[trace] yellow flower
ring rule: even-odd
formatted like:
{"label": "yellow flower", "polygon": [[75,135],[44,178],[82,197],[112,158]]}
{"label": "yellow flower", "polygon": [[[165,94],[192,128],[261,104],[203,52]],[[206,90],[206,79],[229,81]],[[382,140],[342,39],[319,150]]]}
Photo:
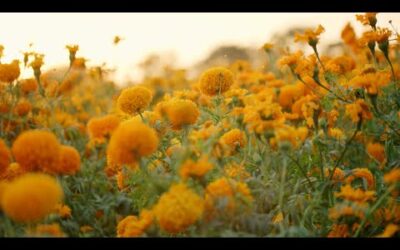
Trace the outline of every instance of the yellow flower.
{"label": "yellow flower", "polygon": [[361,99],[357,99],[355,103],[349,104],[346,105],[346,112],[345,110],[346,115],[350,116],[351,119],[353,123],[358,123],[361,118],[365,121],[370,119],[372,118],[372,114],[369,110],[369,108],[365,101]]}
{"label": "yellow flower", "polygon": [[296,100],[297,100],[305,94],[305,89],[304,84],[300,83],[298,83],[294,84],[286,85],[280,88],[279,98],[278,100],[280,105],[285,108],[290,108]]}
{"label": "yellow flower", "polygon": [[157,150],[158,144],[158,138],[155,130],[140,122],[133,120],[121,123],[116,129],[112,135],[107,149],[107,156],[111,163],[118,165],[129,164],[133,164],[137,162],[141,157],[150,155]]}
{"label": "yellow flower", "polygon": [[31,78],[27,79],[25,79],[20,81],[19,85],[21,92],[25,95],[29,95],[27,94],[31,93],[35,92],[38,88],[38,84],[36,80],[37,79]]}
{"label": "yellow flower", "polygon": [[4,192],[1,203],[4,212],[8,217],[17,222],[35,222],[43,219],[54,210],[54,207],[63,199],[63,191],[61,186],[56,179],[44,174],[32,173],[28,173],[12,181]]}
{"label": "yellow flower", "polygon": [[21,99],[16,105],[14,108],[14,113],[22,117],[22,116],[26,116],[32,109],[32,105],[29,101],[25,99]]}
{"label": "yellow flower", "polygon": [[191,125],[195,124],[200,114],[200,113],[195,103],[189,100],[172,99],[165,104],[165,112],[172,126],[172,129],[177,130],[181,129],[184,126]]}
{"label": "yellow flower", "polygon": [[345,200],[352,201],[358,203],[362,203],[375,200],[376,196],[375,191],[364,191],[361,189],[353,189],[350,184],[345,184],[347,185],[342,186],[340,192],[335,192],[335,197],[344,199]]}
{"label": "yellow flower", "polygon": [[272,219],[273,224],[278,224],[283,221],[283,214],[284,213],[280,212]]}
{"label": "yellow flower", "polygon": [[393,169],[384,175],[384,182],[388,184],[397,183],[395,182],[400,182],[400,168],[395,168]]}
{"label": "yellow flower", "polygon": [[330,238],[336,238],[340,237],[342,238],[349,237],[350,235],[349,233],[349,229],[347,224],[333,224],[333,225],[327,237]]}
{"label": "yellow flower", "polygon": [[393,237],[400,229],[400,227],[398,225],[392,224],[390,224],[386,226],[384,232],[383,232],[380,234],[375,237],[378,237],[384,238]]}
{"label": "yellow flower", "polygon": [[185,161],[181,167],[180,168],[180,176],[185,179],[185,178],[192,177],[202,177],[213,168],[213,164],[208,161],[207,157],[203,157],[198,160],[199,161],[194,162],[194,161],[190,159]]}
{"label": "yellow flower", "polygon": [[347,176],[346,182],[351,183],[354,179],[358,178],[362,178],[366,180],[369,188],[371,188],[370,189],[374,187],[375,182],[373,174],[367,169],[365,168],[355,168],[354,170],[353,168],[351,174],[348,178]]}
{"label": "yellow flower", "polygon": [[9,64],[4,64],[0,63],[0,82],[3,82],[10,83],[17,79],[18,78],[20,74],[19,62],[18,60],[14,60]]}
{"label": "yellow flower", "polygon": [[58,223],[53,223],[51,224],[41,224],[37,225],[34,229],[28,229],[27,232],[27,236],[32,237],[66,237],[65,233],[62,230],[62,229]]}
{"label": "yellow flower", "polygon": [[202,217],[204,208],[204,202],[202,198],[194,192],[188,188],[185,184],[181,183],[179,184],[175,184],[170,187],[169,191],[163,194],[160,198],[154,209],[155,216],[159,224],[162,229],[169,233],[177,233],[185,231],[188,227],[192,225]]}
{"label": "yellow flower", "polygon": [[69,206],[65,205],[64,205],[61,203],[60,203],[56,205],[55,209],[54,209],[56,213],[58,213],[59,216],[63,219],[70,218],[71,216],[71,208]]}
{"label": "yellow flower", "polygon": [[146,209],[141,211],[139,218],[135,216],[128,216],[126,217],[118,223],[117,228],[117,237],[137,237],[142,235],[152,223],[154,215],[152,211]]}
{"label": "yellow flower", "polygon": [[230,88],[234,81],[234,77],[232,72],[229,70],[225,68],[221,67],[216,67],[208,70],[204,72],[201,76],[199,81],[200,89],[202,93],[209,96],[213,96],[224,93],[225,92]]}
{"label": "yellow flower", "polygon": [[112,133],[118,126],[120,122],[120,119],[115,115],[110,114],[112,115],[108,115],[100,117],[95,117],[90,119],[87,125],[88,132],[89,136],[90,139],[96,143],[103,143]]}
{"label": "yellow flower", "polygon": [[324,27],[320,25],[314,31],[311,29],[306,29],[303,34],[296,33],[295,36],[295,42],[306,42],[310,44],[311,46],[315,46],[318,43],[319,39],[319,35],[325,31]]}
{"label": "yellow flower", "polygon": [[368,143],[367,146],[367,150],[368,154],[377,160],[377,161],[381,163],[384,162],[386,158],[385,153],[385,149],[383,145],[378,143]]}
{"label": "yellow flower", "polygon": [[55,171],[58,167],[59,159],[60,157],[61,147],[57,139],[53,133],[47,131],[39,130],[30,130],[24,132],[20,134],[14,142],[12,146],[12,152],[14,156],[16,161],[20,164],[23,169],[27,171],[39,171],[39,170],[52,173],[51,172]]}
{"label": "yellow flower", "polygon": [[11,161],[11,153],[9,149],[5,143],[1,138],[0,140],[0,177],[3,172],[4,172],[10,163]]}
{"label": "yellow flower", "polygon": [[74,148],[70,146],[61,145],[59,169],[58,167],[57,172],[58,173],[72,175],[73,175],[80,170],[81,161],[80,158],[79,152]]}
{"label": "yellow flower", "polygon": [[246,171],[246,168],[241,164],[232,163],[227,165],[224,168],[224,172],[226,176],[233,179],[237,179],[241,181],[243,181],[251,177],[250,173]]}
{"label": "yellow flower", "polygon": [[237,182],[233,180],[222,177],[212,182],[206,187],[205,204],[205,208],[207,213],[207,217],[212,218],[217,211],[217,206],[218,202],[224,202],[225,206],[222,207],[222,211],[227,212],[230,214],[234,213],[238,204],[236,198],[238,194],[242,198],[247,202],[251,202],[253,199],[250,190],[246,184],[242,182]]}
{"label": "yellow flower", "polygon": [[246,137],[244,133],[240,130],[236,128],[237,129],[233,129],[227,132],[221,136],[220,141],[221,144],[227,146],[231,151],[235,151],[240,148],[242,148],[245,146],[246,142]]}
{"label": "yellow flower", "polygon": [[299,62],[303,55],[303,52],[300,50],[299,50],[295,52],[296,53],[286,55],[281,57],[278,62],[278,66],[282,68],[283,67],[287,65],[288,66],[292,68],[299,63]]}
{"label": "yellow flower", "polygon": [[144,87],[138,86],[133,86],[135,87],[130,87],[123,90],[117,100],[117,106],[120,111],[129,115],[135,115],[135,114],[143,112],[149,105],[152,99],[152,94],[150,90]]}
{"label": "yellow flower", "polygon": [[338,128],[329,128],[328,133],[329,136],[334,138],[338,140],[342,140],[346,137],[345,136],[342,130]]}
{"label": "yellow flower", "polygon": [[376,18],[376,14],[378,13],[365,13],[365,15],[356,15],[356,19],[362,23],[364,25],[369,25],[374,28],[376,27],[377,20]]}

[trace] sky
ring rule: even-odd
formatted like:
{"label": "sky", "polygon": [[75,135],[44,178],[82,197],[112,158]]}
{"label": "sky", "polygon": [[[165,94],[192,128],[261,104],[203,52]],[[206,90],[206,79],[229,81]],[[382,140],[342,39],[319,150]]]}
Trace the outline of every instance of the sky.
{"label": "sky", "polygon": [[[27,50],[30,43],[33,43],[33,50],[45,54],[45,68],[61,64],[68,64],[68,52],[64,46],[68,44],[77,44],[81,47],[76,56],[82,56],[89,59],[88,65],[100,65],[106,61],[108,66],[117,67],[116,80],[122,82],[128,79],[138,80],[141,76],[137,66],[149,53],[168,53],[173,52],[176,56],[176,67],[189,67],[200,60],[204,59],[216,46],[224,44],[259,47],[270,39],[274,33],[282,31],[292,26],[316,26],[321,23],[327,31],[321,35],[321,43],[340,39],[340,32],[347,22],[351,22],[359,34],[364,28],[356,20],[355,13],[0,13],[0,42],[5,48],[3,62],[8,62],[17,57],[21,59],[21,51]],[[389,27],[388,21],[392,20],[395,27],[400,27],[400,13],[378,13],[378,26],[384,26]],[[117,35],[125,38],[117,46],[113,46],[113,38]],[[28,75],[32,72],[22,72]]]}

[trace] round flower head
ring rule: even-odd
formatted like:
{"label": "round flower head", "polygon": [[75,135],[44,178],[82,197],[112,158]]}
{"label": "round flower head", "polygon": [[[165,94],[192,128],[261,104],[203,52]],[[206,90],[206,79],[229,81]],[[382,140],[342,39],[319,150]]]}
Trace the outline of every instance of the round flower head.
{"label": "round flower head", "polygon": [[367,151],[370,156],[371,156],[379,162],[381,163],[384,162],[385,158],[386,158],[385,153],[385,149],[384,145],[377,143],[368,143],[367,147]]}
{"label": "round flower head", "polygon": [[10,83],[17,79],[19,77],[20,73],[19,62],[18,60],[14,60],[9,64],[1,64],[0,62],[0,82],[3,82]]}
{"label": "round flower head", "polygon": [[3,194],[1,202],[4,213],[13,220],[17,222],[34,222],[43,219],[54,210],[54,207],[63,199],[63,191],[61,185],[52,177],[44,174],[34,173],[28,173],[16,179],[9,184]]}
{"label": "round flower head", "polygon": [[63,145],[62,144],[60,153],[61,155],[59,168],[57,172],[59,173],[72,175],[79,171],[81,162],[79,153],[76,149],[70,146],[67,146]]}
{"label": "round flower head", "polygon": [[109,160],[113,164],[121,165],[126,164],[132,164],[138,161],[141,157],[149,155],[156,151],[158,146],[158,138],[155,130],[149,127],[141,122],[135,120],[131,120],[122,123],[119,125],[112,135],[107,149],[107,156]]}
{"label": "round flower head", "polygon": [[117,100],[117,106],[119,110],[127,114],[131,115],[135,115],[136,113],[143,112],[149,105],[152,99],[152,94],[150,90],[144,87],[139,86],[135,86],[133,87],[127,88],[123,90]]}
{"label": "round flower head", "polygon": [[97,117],[90,119],[87,125],[87,127],[90,139],[95,141],[96,142],[100,143],[104,141],[118,126],[120,122],[120,119],[115,115],[108,115],[101,117]]}
{"label": "round flower head", "polygon": [[238,129],[232,129],[224,134],[220,139],[220,141],[222,144],[227,146],[231,148],[232,149],[240,148],[244,147],[244,146],[246,142],[245,134],[240,130]]}
{"label": "round flower head", "polygon": [[188,188],[185,184],[176,184],[171,186],[168,192],[164,193],[160,198],[154,209],[155,216],[161,228],[167,232],[172,233],[178,233],[183,231],[187,229],[190,225],[194,224],[197,220],[201,218],[203,213],[204,207],[204,202],[202,198],[194,192]]}
{"label": "round flower head", "polygon": [[21,81],[20,81],[19,85],[21,92],[25,95],[29,95],[27,94],[31,93],[35,92],[38,88],[38,84],[36,80],[37,79],[31,78],[27,79],[25,79]]}
{"label": "round flower head", "polygon": [[21,99],[17,104],[14,109],[14,113],[21,117],[27,115],[32,109],[32,105],[28,100],[24,99]]}
{"label": "round flower head", "polygon": [[139,218],[136,216],[128,216],[119,222],[117,226],[117,237],[136,237],[142,235],[146,230],[152,224],[154,215],[153,216],[153,212],[145,209],[140,212],[140,214]]}
{"label": "round flower head", "polygon": [[10,163],[11,161],[11,153],[9,149],[5,143],[1,138],[0,141],[0,174],[4,172]]}
{"label": "round flower head", "polygon": [[200,113],[195,103],[189,100],[173,99],[166,103],[165,112],[172,126],[172,129],[177,130],[181,129],[183,126],[195,124],[200,114]]}
{"label": "round flower head", "polygon": [[199,82],[201,92],[206,95],[210,96],[214,96],[226,92],[234,82],[234,78],[233,73],[229,70],[225,68],[221,67],[216,67],[208,70],[204,72],[200,78],[200,84]]}
{"label": "round flower head", "polygon": [[52,172],[57,169],[60,156],[60,145],[57,139],[53,133],[47,131],[37,130],[30,130],[24,132],[20,134],[14,142],[12,146],[12,152],[16,160],[24,170],[29,171],[37,171],[41,170],[47,172]]}

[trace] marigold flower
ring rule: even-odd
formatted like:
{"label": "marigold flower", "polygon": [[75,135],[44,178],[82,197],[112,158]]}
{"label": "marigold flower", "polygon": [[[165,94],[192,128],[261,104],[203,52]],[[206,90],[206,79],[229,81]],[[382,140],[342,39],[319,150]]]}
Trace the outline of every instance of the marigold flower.
{"label": "marigold flower", "polygon": [[100,117],[96,117],[92,118],[88,121],[87,126],[89,137],[89,138],[97,143],[101,143],[105,141],[105,139],[109,137],[112,133],[118,126],[120,122],[120,119],[115,115],[110,114],[112,115],[108,115]]}
{"label": "marigold flower", "polygon": [[128,216],[126,217],[118,223],[117,228],[117,237],[137,237],[142,235],[152,223],[154,215],[152,211],[144,209],[140,213],[139,219],[137,216]]}
{"label": "marigold flower", "polygon": [[376,27],[377,20],[376,18],[376,14],[378,13],[374,13],[370,12],[372,13],[366,13],[363,15],[356,15],[356,19],[364,25],[369,25],[374,28]]}
{"label": "marigold flower", "polygon": [[311,46],[315,46],[318,43],[319,39],[319,35],[325,31],[324,27],[320,25],[314,31],[311,29],[306,29],[303,34],[296,33],[295,36],[295,42],[306,42],[310,44]]}
{"label": "marigold flower", "polygon": [[248,172],[247,171],[243,164],[240,164],[233,163],[226,165],[224,168],[224,172],[226,176],[233,179],[237,179],[241,181],[243,181],[251,177],[250,173]]}
{"label": "marigold flower", "polygon": [[25,99],[21,99],[16,105],[14,108],[14,113],[15,113],[19,116],[26,116],[32,109],[32,105],[29,101]]}
{"label": "marigold flower", "polygon": [[395,168],[393,169],[384,175],[384,182],[388,184],[397,183],[395,182],[400,182],[400,168]]}
{"label": "marigold flower", "polygon": [[119,110],[129,115],[135,115],[135,114],[143,112],[149,105],[152,99],[152,94],[150,90],[144,87],[138,86],[133,86],[135,87],[130,87],[123,90],[118,98],[117,102],[117,106]]}
{"label": "marigold flower", "polygon": [[204,72],[201,76],[199,81],[200,89],[202,93],[209,96],[213,96],[224,93],[225,92],[230,88],[234,81],[234,77],[232,72],[229,70],[225,68],[221,67],[216,67],[208,70]]}
{"label": "marigold flower", "polygon": [[0,139],[0,176],[6,169],[10,163],[12,159],[11,157],[11,153],[8,147],[2,139]]}
{"label": "marigold flower", "polygon": [[147,156],[151,154],[157,150],[158,144],[158,138],[155,130],[140,122],[133,120],[121,123],[116,129],[112,135],[107,149],[107,156],[113,164],[121,165],[126,164],[133,164],[138,161],[140,157]]}
{"label": "marigold flower", "polygon": [[60,157],[59,168],[57,169],[57,173],[64,174],[73,175],[78,171],[80,170],[81,161],[79,153],[75,148],[70,146],[62,145],[60,151]]}
{"label": "marigold flower", "polygon": [[53,211],[55,206],[63,199],[63,191],[61,186],[55,178],[44,174],[34,173],[28,173],[12,181],[3,193],[2,202],[2,207],[4,212],[8,217],[17,222],[33,222],[38,221],[44,218]]}
{"label": "marigold flower", "polygon": [[340,238],[350,237],[348,225],[346,224],[333,224],[333,225],[327,237],[330,238],[335,238],[342,237]]}
{"label": "marigold flower", "polygon": [[192,225],[202,217],[204,208],[204,202],[202,198],[190,189],[185,185],[186,184],[181,183],[172,185],[168,191],[161,196],[159,200],[154,209],[155,216],[161,228],[167,232],[172,233],[178,233],[186,230],[190,226]]}
{"label": "marigold flower", "polygon": [[364,168],[356,168],[351,170],[351,175],[347,177],[346,181],[349,183],[351,183],[354,179],[358,178],[362,178],[366,180],[369,188],[373,188],[375,183],[374,177],[373,175],[368,169]]}
{"label": "marigold flower", "polygon": [[385,161],[386,157],[385,152],[385,148],[382,144],[378,143],[368,143],[367,146],[367,150],[368,154],[374,158],[379,162],[381,163]]}
{"label": "marigold flower", "polygon": [[335,192],[335,195],[337,198],[341,198],[345,200],[352,201],[358,203],[362,203],[375,200],[376,196],[376,195],[375,191],[365,191],[361,189],[353,189],[350,184],[345,184],[347,185],[342,186],[340,192]]}
{"label": "marigold flower", "polygon": [[216,206],[219,201],[226,201],[225,205],[222,210],[230,213],[234,212],[237,205],[235,201],[235,197],[238,193],[246,202],[252,202],[253,198],[247,184],[222,177],[210,183],[206,188],[205,203],[205,207],[207,214],[208,218],[212,217],[216,210]]}
{"label": "marigold flower", "polygon": [[305,89],[304,84],[300,83],[298,83],[294,84],[286,85],[280,88],[279,98],[278,100],[280,105],[285,108],[290,108],[296,100],[303,96],[305,93]]}
{"label": "marigold flower", "polygon": [[372,114],[369,110],[369,108],[365,101],[361,99],[357,99],[355,103],[349,104],[346,105],[346,115],[350,116],[351,119],[353,123],[358,123],[361,118],[365,121],[366,120],[368,120],[372,118]]}
{"label": "marigold flower", "polygon": [[172,129],[177,130],[181,129],[184,126],[191,125],[195,124],[200,114],[200,113],[195,103],[189,100],[173,99],[165,103],[165,112],[172,126]]}
{"label": "marigold flower", "polygon": [[380,234],[375,237],[384,238],[393,237],[399,230],[400,232],[400,227],[397,225],[391,223],[386,226],[384,231]]}
{"label": "marigold flower", "polygon": [[14,60],[9,64],[4,64],[0,63],[0,82],[3,82],[10,83],[17,79],[18,78],[20,74],[19,62],[18,60]]}
{"label": "marigold flower", "polygon": [[71,216],[71,208],[68,206],[64,204],[60,203],[58,204],[57,204],[54,210],[62,219],[70,218]]}
{"label": "marigold flower", "polygon": [[226,146],[230,148],[231,150],[235,150],[239,148],[243,148],[245,146],[246,142],[246,137],[244,133],[240,130],[236,128],[229,131],[222,135],[219,141],[220,141],[221,144]]}
{"label": "marigold flower", "polygon": [[16,161],[20,164],[23,169],[27,171],[37,171],[54,172],[58,167],[60,156],[61,147],[57,139],[53,133],[47,131],[39,130],[30,130],[24,132],[20,134],[14,142],[12,146],[12,152],[14,156]]}
{"label": "marigold flower", "polygon": [[181,167],[180,168],[180,176],[185,179],[191,176],[192,177],[198,177],[198,178],[202,177],[213,168],[213,164],[208,161],[207,157],[203,157],[198,160],[199,161],[194,162],[194,161],[190,159],[185,161]]}
{"label": "marigold flower", "polygon": [[32,237],[66,237],[66,235],[62,230],[62,229],[58,223],[53,223],[51,224],[41,224],[37,225],[34,229],[28,229],[27,232],[27,236]]}
{"label": "marigold flower", "polygon": [[20,81],[19,85],[21,92],[25,95],[29,95],[27,94],[31,93],[35,92],[38,88],[38,84],[36,80],[37,79],[31,78],[27,79],[25,79]]}

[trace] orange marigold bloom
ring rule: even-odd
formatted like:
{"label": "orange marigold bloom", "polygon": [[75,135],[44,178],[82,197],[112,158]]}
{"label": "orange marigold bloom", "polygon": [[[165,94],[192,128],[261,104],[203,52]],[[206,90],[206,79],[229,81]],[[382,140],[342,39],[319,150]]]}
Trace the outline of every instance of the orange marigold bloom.
{"label": "orange marigold bloom", "polygon": [[173,99],[165,103],[165,111],[168,118],[172,126],[172,129],[177,130],[181,129],[184,126],[191,125],[195,124],[200,114],[200,113],[195,103],[189,100]]}
{"label": "orange marigold bloom", "polygon": [[379,143],[368,143],[367,146],[367,150],[368,154],[374,158],[379,162],[381,163],[385,161],[386,157],[385,153],[385,149],[383,145]]}
{"label": "orange marigold bloom", "polygon": [[33,222],[38,221],[44,218],[53,211],[55,206],[63,199],[63,191],[61,186],[55,178],[44,174],[34,173],[28,173],[12,181],[3,193],[2,206],[4,213],[13,220],[17,222]]}
{"label": "orange marigold bloom", "polygon": [[37,79],[31,78],[27,79],[25,79],[20,81],[19,85],[21,92],[25,95],[29,95],[27,94],[31,93],[35,92],[38,88],[38,84],[36,80]]}
{"label": "orange marigold bloom", "polygon": [[14,108],[14,113],[15,113],[19,116],[24,116],[28,114],[32,109],[32,105],[29,101],[25,99],[21,99],[16,105]]}
{"label": "orange marigold bloom", "polygon": [[348,225],[346,224],[333,224],[333,225],[327,237],[330,238],[336,238],[340,237],[342,238],[346,237],[350,237]]}
{"label": "orange marigold bloom", "polygon": [[112,135],[107,149],[107,156],[112,164],[120,165],[127,164],[133,164],[138,161],[140,157],[147,156],[151,154],[157,150],[158,144],[158,138],[155,130],[142,123],[135,120],[131,120],[122,123],[119,125]]}
{"label": "orange marigold bloom", "polygon": [[14,163],[9,164],[9,165],[6,169],[1,175],[0,173],[0,179],[2,179],[10,181],[23,174],[26,172],[25,170],[21,168],[19,164],[14,162]]}
{"label": "orange marigold bloom", "polygon": [[122,91],[117,100],[117,106],[119,110],[129,115],[135,115],[135,114],[143,112],[149,105],[152,99],[152,94],[150,90],[144,87],[140,86],[134,86],[125,89]]}
{"label": "orange marigold bloom", "polygon": [[[336,168],[333,174],[332,180],[336,181],[337,182],[342,182],[345,178],[345,173],[342,169],[338,168]],[[325,176],[328,177],[331,175],[332,171],[333,170],[325,169]]]}
{"label": "orange marigold bloom", "polygon": [[62,145],[61,147],[59,168],[57,169],[57,173],[72,175],[73,175],[78,171],[80,170],[81,161],[79,153],[76,149],[70,146]]}
{"label": "orange marigold bloom", "polygon": [[386,226],[384,231],[380,234],[375,237],[385,238],[392,237],[399,231],[400,231],[400,227],[397,225],[391,223]]}
{"label": "orange marigold bloom", "polygon": [[366,13],[363,15],[356,15],[356,19],[362,23],[364,25],[370,25],[370,26],[375,28],[376,26],[377,21],[376,16],[377,13],[372,13],[372,12],[370,13]]}
{"label": "orange marigold bloom", "polygon": [[143,235],[144,233],[147,229],[152,224],[154,215],[152,211],[144,209],[140,213],[139,219],[137,216],[128,216],[126,217],[118,223],[117,228],[117,237],[137,237]]}
{"label": "orange marigold bloom", "polygon": [[169,233],[178,233],[186,230],[190,226],[192,225],[202,217],[204,208],[204,201],[199,195],[194,192],[184,184],[181,183],[172,185],[168,191],[161,196],[159,200],[154,209],[155,216],[159,224],[162,229]]}
{"label": "orange marigold bloom", "polygon": [[356,34],[353,28],[350,23],[347,23],[343,30],[342,29],[341,38],[343,39],[344,43],[350,46],[354,46],[357,42],[357,39]]}
{"label": "orange marigold bloom", "polygon": [[227,146],[231,149],[234,150],[238,148],[242,148],[245,146],[246,142],[246,137],[244,132],[236,128],[229,131],[222,135],[220,139],[220,143]]}
{"label": "orange marigold bloom", "polygon": [[306,29],[303,34],[296,33],[295,36],[295,42],[306,42],[310,44],[311,46],[315,46],[318,43],[319,39],[319,35],[325,31],[324,27],[320,25],[314,31],[311,29]]}
{"label": "orange marigold bloom", "polygon": [[8,147],[2,139],[0,139],[0,176],[6,169],[10,163],[12,158],[11,157],[11,153]]}
{"label": "orange marigold bloom", "polygon": [[19,62],[18,60],[14,60],[9,64],[4,64],[0,63],[0,82],[3,82],[10,83],[17,79],[18,78],[20,74]]}
{"label": "orange marigold bloom", "polygon": [[369,108],[365,101],[361,99],[357,99],[355,103],[349,104],[346,105],[346,115],[350,116],[351,120],[355,123],[358,123],[361,117],[364,120],[362,121],[368,120],[372,118],[372,114],[369,110]]}
{"label": "orange marigold bloom", "polygon": [[206,187],[205,204],[205,208],[207,213],[207,217],[212,217],[216,210],[216,206],[218,202],[224,200],[227,202],[223,210],[232,213],[235,211],[236,204],[235,199],[235,195],[239,194],[243,198],[248,202],[252,202],[253,198],[249,189],[246,183],[241,182],[237,182],[233,180],[222,177],[212,182]]}
{"label": "orange marigold bloom", "polygon": [[221,67],[216,67],[208,70],[204,72],[201,76],[199,81],[200,89],[202,93],[209,96],[213,96],[224,93],[225,92],[229,89],[234,82],[234,77],[233,73],[229,70],[225,68]]}
{"label": "orange marigold bloom", "polygon": [[60,203],[56,205],[54,210],[55,210],[56,213],[63,219],[70,218],[71,216],[71,208],[69,206],[65,205],[64,205],[61,203]]}
{"label": "orange marigold bloom", "polygon": [[395,168],[393,169],[384,175],[384,182],[388,184],[397,183],[395,182],[400,182],[400,168]]}
{"label": "orange marigold bloom", "polygon": [[37,225],[34,229],[31,229],[27,230],[27,236],[32,237],[66,237],[65,233],[62,230],[62,229],[58,223],[53,223],[51,224],[41,224]]}
{"label": "orange marigold bloom", "polygon": [[279,98],[278,100],[280,105],[285,108],[290,108],[296,100],[303,96],[305,93],[305,89],[304,84],[300,83],[286,85],[280,88]]}
{"label": "orange marigold bloom", "polygon": [[241,164],[232,163],[230,164],[225,166],[224,169],[224,173],[225,173],[227,177],[234,179],[239,179],[237,180],[243,181],[247,179],[251,176],[249,172],[247,172],[246,168]]}
{"label": "orange marigold bloom", "polygon": [[194,162],[194,161],[190,159],[185,161],[183,164],[180,168],[180,175],[183,179],[190,177],[188,176],[195,177],[202,177],[213,168],[213,164],[208,161],[207,157],[203,157],[198,160],[199,161]]}
{"label": "orange marigold bloom", "polygon": [[106,137],[107,139],[118,126],[120,122],[120,119],[115,115],[110,114],[112,115],[108,115],[100,117],[95,117],[90,119],[87,124],[88,133],[91,140],[95,141],[97,143],[103,143]]}
{"label": "orange marigold bloom", "polygon": [[351,175],[347,177],[346,181],[349,183],[351,183],[354,179],[358,178],[362,178],[366,180],[369,188],[373,188],[375,183],[374,177],[373,175],[368,169],[364,168],[354,168],[356,169],[352,169]]}
{"label": "orange marigold bloom", "polygon": [[347,185],[342,186],[340,192],[335,192],[335,196],[342,199],[359,203],[362,203],[375,200],[376,196],[376,195],[375,191],[364,191],[361,189],[353,189],[350,184],[345,184]]}
{"label": "orange marigold bloom", "polygon": [[286,66],[293,67],[298,64],[303,55],[303,52],[300,50],[299,50],[295,52],[296,53],[286,55],[281,57],[278,62],[278,66],[282,68],[282,67],[288,65]]}
{"label": "orange marigold bloom", "polygon": [[58,167],[60,156],[61,147],[55,135],[49,131],[37,130],[30,130],[24,132],[20,134],[14,142],[12,146],[12,152],[14,156],[16,161],[20,164],[23,169],[27,171],[36,171],[41,170],[46,172],[51,172],[55,171]]}

